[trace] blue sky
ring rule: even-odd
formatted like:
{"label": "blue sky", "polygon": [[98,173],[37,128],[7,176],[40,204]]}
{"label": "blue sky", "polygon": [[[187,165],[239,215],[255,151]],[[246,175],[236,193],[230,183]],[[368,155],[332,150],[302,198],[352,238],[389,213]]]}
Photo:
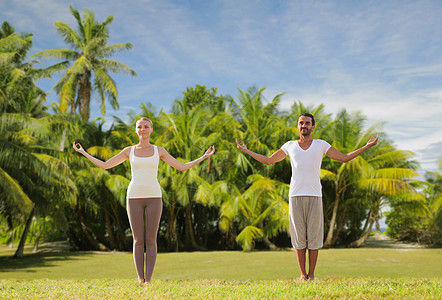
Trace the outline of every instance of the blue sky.
{"label": "blue sky", "polygon": [[[114,56],[138,72],[136,79],[126,75],[114,76],[118,83],[120,108],[117,112],[109,108],[106,118],[111,122],[113,114],[125,119],[128,112],[137,110],[141,102],[151,102],[156,108],[168,110],[175,99],[181,98],[183,91],[198,84],[217,88],[219,94],[237,97],[239,88],[245,90],[253,85],[266,88],[264,95],[269,101],[278,94],[285,92],[280,105],[280,109],[289,109],[293,102],[299,100],[308,105],[324,104],[326,111],[334,114],[344,108],[350,112],[361,111],[367,118],[367,126],[377,122],[386,121],[385,130],[399,149],[414,151],[422,167],[421,174],[426,170],[437,171],[437,159],[442,156],[442,1],[263,1],[243,0],[210,1],[132,0],[128,1],[106,0],[73,1],[55,0],[0,0],[0,21],[8,20],[19,32],[34,33],[34,46],[31,53],[48,49],[65,47],[63,40],[55,32],[54,21],[61,20],[74,27],[75,23],[69,11],[69,3],[79,10],[88,9],[94,11],[98,20],[103,21],[110,15],[116,17],[110,27],[111,43],[132,42],[134,50]],[[51,92],[47,102],[57,102],[57,97],[51,88],[57,83],[55,79],[38,81],[41,88]],[[93,118],[100,116],[96,103],[91,114]]]}

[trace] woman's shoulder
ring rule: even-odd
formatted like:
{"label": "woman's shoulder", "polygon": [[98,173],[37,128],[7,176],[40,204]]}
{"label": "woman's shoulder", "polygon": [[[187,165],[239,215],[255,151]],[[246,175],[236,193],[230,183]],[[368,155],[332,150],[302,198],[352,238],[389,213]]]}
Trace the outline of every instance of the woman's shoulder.
{"label": "woman's shoulder", "polygon": [[128,157],[133,146],[128,146],[124,148],[121,152],[127,155]]}
{"label": "woman's shoulder", "polygon": [[157,145],[152,145],[157,148],[158,151],[164,151],[166,150],[162,147]]}

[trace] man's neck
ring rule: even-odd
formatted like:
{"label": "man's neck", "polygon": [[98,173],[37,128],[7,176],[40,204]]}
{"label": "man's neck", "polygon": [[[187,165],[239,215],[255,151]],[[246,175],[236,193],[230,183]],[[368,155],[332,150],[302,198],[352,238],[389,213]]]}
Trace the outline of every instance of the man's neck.
{"label": "man's neck", "polygon": [[309,143],[313,140],[311,136],[311,135],[306,136],[300,135],[300,137],[299,142],[302,143]]}

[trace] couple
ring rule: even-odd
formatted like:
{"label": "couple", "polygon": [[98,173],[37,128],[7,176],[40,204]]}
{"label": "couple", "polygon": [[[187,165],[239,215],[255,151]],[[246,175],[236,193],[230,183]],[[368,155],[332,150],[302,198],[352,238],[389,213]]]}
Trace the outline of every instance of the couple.
{"label": "couple", "polygon": [[[301,138],[297,141],[290,141],[286,143],[269,157],[264,156],[251,151],[247,148],[243,141],[236,139],[237,148],[259,161],[268,165],[281,161],[289,154],[292,168],[289,197],[289,214],[290,232],[292,244],[296,251],[297,259],[301,274],[300,281],[314,280],[314,272],[319,250],[323,243],[323,222],[322,193],[320,179],[320,170],[322,158],[324,154],[335,160],[346,162],[356,157],[369,148],[377,144],[378,137],[371,137],[367,144],[359,149],[348,154],[343,154],[323,140],[313,140],[311,136],[315,126],[315,121],[313,115],[305,113],[299,117],[297,127]],[[127,190],[127,210],[133,237],[133,255],[139,283],[150,283],[154,268],[157,255],[157,234],[162,211],[162,194],[157,178],[159,158],[176,169],[182,171],[188,170],[215,153],[215,146],[210,146],[203,156],[193,161],[183,164],[168,153],[164,148],[150,144],[150,136],[153,131],[153,125],[150,119],[143,117],[136,122],[136,132],[139,138],[139,144],[127,147],[118,154],[105,162],[90,155],[77,143],[73,143],[74,149],[102,169],[108,169],[120,164],[126,160],[130,159],[132,179]],[[306,248],[309,248],[309,272],[306,272]],[[146,259],[144,260],[144,247],[146,247]],[[144,261],[146,266],[144,273]]]}

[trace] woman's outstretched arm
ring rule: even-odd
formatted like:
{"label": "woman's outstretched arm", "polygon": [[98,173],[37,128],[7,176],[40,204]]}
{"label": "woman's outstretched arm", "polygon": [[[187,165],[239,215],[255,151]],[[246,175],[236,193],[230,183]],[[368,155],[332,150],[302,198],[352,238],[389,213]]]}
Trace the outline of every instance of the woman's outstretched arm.
{"label": "woman's outstretched arm", "polygon": [[75,150],[83,155],[94,164],[100,168],[104,170],[107,169],[114,167],[120,164],[129,158],[130,151],[130,147],[127,147],[120,152],[120,153],[106,161],[103,161],[94,157],[86,152],[81,145],[81,144],[73,142],[73,147]]}
{"label": "woman's outstretched arm", "polygon": [[169,165],[176,169],[180,171],[184,171],[189,169],[196,165],[205,159],[209,157],[215,153],[215,148],[214,146],[210,146],[203,156],[193,161],[184,164],[179,161],[171,155],[162,147],[158,147],[159,155],[161,159]]}
{"label": "woman's outstretched arm", "polygon": [[245,153],[251,156],[258,161],[267,165],[270,165],[283,160],[286,156],[285,152],[281,149],[280,149],[275,152],[269,157],[256,153],[248,149],[243,140],[238,140],[236,137],[235,141],[236,139],[237,148],[244,152]]}

